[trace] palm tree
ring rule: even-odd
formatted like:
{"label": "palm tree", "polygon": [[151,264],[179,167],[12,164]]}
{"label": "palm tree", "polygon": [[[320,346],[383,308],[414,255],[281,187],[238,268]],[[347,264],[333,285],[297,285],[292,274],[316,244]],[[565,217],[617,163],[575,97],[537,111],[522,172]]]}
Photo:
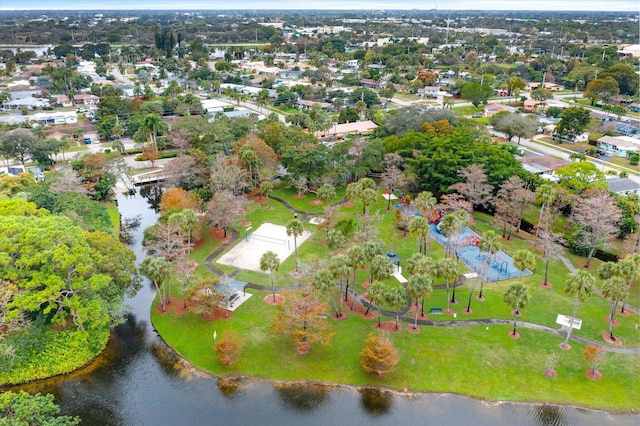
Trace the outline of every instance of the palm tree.
{"label": "palm tree", "polygon": [[348,199],[354,203],[354,208],[356,216],[356,223],[358,220],[358,214],[357,201],[360,197],[362,192],[362,185],[358,182],[353,182],[347,185],[345,194]]}
{"label": "palm tree", "polygon": [[[374,194],[377,189],[376,183],[370,178],[363,178],[358,181],[358,182],[361,188],[360,197],[360,198],[364,199],[365,198],[364,194],[363,194],[365,190],[369,189],[373,191],[374,192]],[[370,191],[366,197],[371,197],[371,193]],[[363,207],[363,214],[365,213],[365,209],[366,205],[364,206]],[[374,200],[375,202],[375,197]]]}
{"label": "palm tree", "polygon": [[260,260],[260,269],[263,271],[269,271],[271,280],[272,288],[272,293],[273,301],[275,304],[275,288],[274,281],[273,272],[278,270],[280,264],[280,260],[276,253],[270,251],[266,251],[262,256]]}
{"label": "palm tree", "polygon": [[409,228],[410,234],[416,236],[416,247],[418,253],[426,253],[426,240],[430,230],[428,220],[421,216],[418,216],[413,218],[409,224]]}
{"label": "palm tree", "polygon": [[520,271],[519,282],[521,282],[525,270],[534,268],[536,261],[535,255],[527,250],[521,249],[516,252],[513,257],[513,263],[516,268]]}
{"label": "palm tree", "polygon": [[[351,247],[347,251],[347,256],[350,266],[353,270],[353,282],[355,287],[356,277],[356,272],[357,268],[363,266],[366,261],[366,254],[364,248],[361,246],[356,245]],[[345,301],[349,300],[348,299],[348,291],[349,283],[347,279],[347,283],[345,291]]]}
{"label": "palm tree", "polygon": [[[627,296],[633,284],[639,280],[640,280],[640,254],[635,253],[625,257],[617,263],[616,271],[618,275],[624,279],[627,284]],[[621,313],[624,315],[627,297],[625,297],[621,308]]]}
{"label": "palm tree", "polygon": [[369,282],[371,283],[373,280],[373,262],[376,256],[380,256],[384,253],[384,249],[381,243],[377,241],[373,240],[368,240],[362,244],[365,259],[369,262]]}
{"label": "palm tree", "polygon": [[334,187],[330,184],[326,183],[324,184],[318,188],[317,195],[324,203],[325,205],[325,209],[328,205],[329,201],[335,197],[336,196],[336,192]]}
{"label": "palm tree", "polygon": [[436,199],[430,191],[424,191],[418,194],[414,200],[414,204],[420,212],[422,216],[428,217],[431,212],[435,207],[437,203]]}
{"label": "palm tree", "polygon": [[368,215],[369,207],[370,205],[374,203],[377,197],[377,193],[374,189],[368,188],[362,190],[362,192],[360,196],[362,200],[363,204],[363,214]]}
{"label": "palm tree", "polygon": [[393,272],[393,266],[385,255],[377,254],[371,261],[371,274],[372,280],[380,281],[385,279],[391,276]]}
{"label": "palm tree", "polygon": [[180,229],[180,233],[186,233],[187,239],[186,251],[185,256],[188,257],[192,246],[191,241],[191,234],[198,224],[198,219],[196,214],[193,210],[189,209],[183,209],[179,211],[170,215],[168,219],[169,224],[173,222],[178,224]]}
{"label": "palm tree", "polygon": [[[323,293],[326,292],[331,300],[335,305],[335,302],[331,296],[331,293],[334,288],[334,278],[330,271],[326,269],[322,269],[316,273],[313,279],[313,287],[317,290]],[[338,305],[336,305],[335,313],[338,314]]]}
{"label": "palm tree", "polygon": [[[418,307],[418,300],[421,299],[423,306],[424,304],[424,300],[428,294],[430,294],[432,290],[432,281],[430,277],[426,274],[420,273],[421,274],[416,274],[409,277],[407,285],[407,289],[410,297],[416,300],[415,321],[413,326],[414,330],[417,328],[418,312],[417,305]],[[422,307],[422,316],[424,316],[424,306]]]}
{"label": "palm tree", "polygon": [[386,303],[392,307],[396,311],[395,322],[395,329],[398,330],[399,313],[400,309],[406,306],[409,301],[407,292],[403,286],[396,286],[389,289],[385,295],[385,299]]}
{"label": "palm tree", "polygon": [[[332,257],[329,262],[329,270],[334,278],[339,278],[340,282],[340,287],[338,299],[341,298],[343,285],[343,281],[346,279],[348,283],[349,265],[349,259],[346,255],[342,254],[337,254]],[[338,307],[338,317],[342,317],[342,304],[340,300],[339,300]]]}
{"label": "palm tree", "polygon": [[620,277],[615,275],[603,281],[601,290],[603,296],[611,301],[609,316],[609,332],[611,341],[615,341],[616,339],[612,331],[618,304],[626,298],[628,288],[624,280]]}
{"label": "palm tree", "polygon": [[538,236],[541,226],[545,212],[547,213],[546,217],[547,219],[545,222],[544,227],[545,231],[548,231],[548,222],[549,214],[548,210],[553,203],[557,198],[557,192],[554,186],[550,184],[543,184],[536,189],[535,193],[535,197],[537,202],[541,203],[538,225],[536,229],[536,236]]}
{"label": "palm tree", "polygon": [[445,278],[446,291],[447,299],[447,312],[451,312],[450,305],[451,301],[449,298],[449,288],[450,280],[454,279],[458,276],[457,261],[453,258],[446,258],[439,261],[436,267],[437,276]]}
{"label": "palm tree", "polygon": [[[470,218],[468,213],[464,210],[458,210],[446,215],[441,222],[440,227],[442,234],[447,237],[446,256],[449,257],[452,249],[455,253],[457,249],[457,240],[458,236],[462,230],[469,222]],[[451,247],[451,243],[453,240],[453,247]]]}
{"label": "palm tree", "polygon": [[585,270],[579,270],[569,275],[567,281],[567,285],[564,290],[564,293],[569,296],[575,296],[574,306],[566,338],[564,342],[561,346],[565,348],[569,348],[568,342],[572,332],[573,324],[577,311],[580,302],[584,302],[586,298],[592,294],[596,280],[594,275]]}
{"label": "palm tree", "polygon": [[530,294],[527,286],[520,282],[515,282],[505,292],[503,295],[503,300],[513,311],[514,327],[512,332],[512,336],[516,336],[517,316],[520,315],[520,309],[524,309],[528,304],[530,300]]}
{"label": "palm tree", "polygon": [[298,256],[297,237],[301,235],[304,231],[302,223],[297,219],[293,219],[286,225],[286,230],[288,237],[293,235],[294,239],[295,259],[295,267],[296,273],[298,270]]}
{"label": "palm tree", "polygon": [[372,304],[377,307],[378,315],[378,327],[381,323],[380,316],[381,318],[381,310],[380,306],[385,300],[386,293],[388,290],[386,286],[381,282],[375,282],[369,289],[368,296],[370,303],[366,310],[365,315],[367,315]]}
{"label": "palm tree", "polygon": [[168,275],[171,268],[171,263],[163,257],[147,257],[140,265],[140,272],[152,280],[157,292],[162,311],[165,312],[166,308],[166,298],[163,290],[164,288],[164,278]]}
{"label": "palm tree", "polygon": [[[492,256],[493,256],[501,249],[500,238],[499,234],[492,230],[488,230],[490,231],[485,232],[480,242],[479,248],[481,252],[487,253],[488,256],[485,263],[489,264]],[[482,299],[483,288],[484,282],[484,277],[481,282],[478,298]]]}
{"label": "palm tree", "polygon": [[165,132],[168,128],[167,124],[163,120],[162,118],[155,114],[151,113],[145,116],[142,121],[139,130],[142,130],[144,134],[149,135],[150,141],[154,145],[157,150],[157,135]]}

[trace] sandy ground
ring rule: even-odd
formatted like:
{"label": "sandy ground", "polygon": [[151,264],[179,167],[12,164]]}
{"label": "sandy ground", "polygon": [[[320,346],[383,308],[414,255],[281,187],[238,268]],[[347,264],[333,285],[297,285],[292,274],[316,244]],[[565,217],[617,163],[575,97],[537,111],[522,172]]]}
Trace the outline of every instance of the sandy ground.
{"label": "sandy ground", "polygon": [[[233,248],[218,259],[217,263],[234,266],[239,268],[261,272],[260,267],[260,258],[266,251],[271,251],[277,254],[281,262],[285,261],[294,251],[294,240],[293,236],[287,236],[286,227],[269,223],[265,223],[256,229],[252,229],[248,241],[241,235],[242,239]],[[304,231],[303,234],[297,237],[298,249],[302,244],[311,234],[309,231]]]}

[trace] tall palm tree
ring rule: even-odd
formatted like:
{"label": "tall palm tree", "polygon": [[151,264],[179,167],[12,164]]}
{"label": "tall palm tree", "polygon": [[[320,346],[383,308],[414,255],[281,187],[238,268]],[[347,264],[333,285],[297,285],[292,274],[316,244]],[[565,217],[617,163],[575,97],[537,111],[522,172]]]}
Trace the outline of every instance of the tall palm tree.
{"label": "tall palm tree", "polygon": [[[364,201],[364,197],[371,198],[371,191],[376,194],[377,188],[376,183],[370,178],[365,178],[367,177],[360,179],[358,182],[361,188],[360,199],[361,197]],[[366,196],[364,194],[365,189],[366,190],[372,190],[368,192]],[[363,214],[365,213],[365,209],[366,205],[364,206],[363,207]],[[375,196],[372,202],[375,201]]]}
{"label": "tall palm tree", "polygon": [[626,298],[628,288],[623,278],[614,275],[604,281],[601,288],[602,294],[605,298],[609,299],[611,303],[609,314],[609,329],[610,339],[613,341],[617,340],[613,334],[613,324],[614,322],[618,304]]}
{"label": "tall palm tree", "polygon": [[271,280],[273,301],[275,304],[275,286],[274,281],[273,272],[278,270],[280,264],[280,260],[276,253],[272,251],[266,251],[262,256],[260,260],[260,269],[263,271],[269,271]]}
{"label": "tall palm tree", "polygon": [[451,256],[452,250],[455,254],[457,250],[457,242],[458,236],[464,227],[469,223],[470,219],[469,214],[464,210],[457,210],[444,216],[440,225],[441,233],[447,237],[446,256]]}
{"label": "tall palm tree", "polygon": [[381,281],[391,276],[393,272],[393,266],[385,255],[379,254],[372,259],[371,264],[371,273],[372,279],[377,281]]}
{"label": "tall palm tree", "polygon": [[[417,306],[418,300],[422,300],[423,305],[424,305],[424,300],[428,294],[432,292],[432,281],[430,277],[426,274],[421,273],[410,276],[407,283],[407,290],[410,297],[416,300],[415,318],[414,327],[413,325],[414,330],[417,328],[418,312]],[[422,314],[424,317],[424,306],[422,307]]]}
{"label": "tall palm tree", "polygon": [[386,293],[388,290],[386,286],[381,282],[377,282],[372,284],[368,292],[368,296],[370,303],[364,315],[368,314],[370,308],[372,304],[377,307],[378,315],[378,327],[381,323],[380,316],[381,318],[381,310],[380,306],[385,300]]}
{"label": "tall palm tree", "polygon": [[332,302],[335,306],[335,311],[338,315],[338,306],[342,304],[338,303],[337,305],[331,295],[334,288],[334,278],[331,272],[326,269],[322,269],[316,273],[313,279],[313,287],[322,293],[327,293]]}
{"label": "tall palm tree", "polygon": [[422,191],[424,192],[419,193],[414,200],[414,204],[420,212],[422,216],[428,217],[429,215],[435,207],[437,203],[436,199],[431,192],[427,191]]}
{"label": "tall palm tree", "polygon": [[503,300],[508,306],[512,308],[513,312],[514,327],[511,335],[516,336],[517,316],[520,315],[520,310],[525,308],[530,303],[530,294],[527,286],[520,282],[515,282],[505,292],[503,295]]}
{"label": "tall palm tree", "polygon": [[368,215],[369,211],[369,206],[374,203],[377,198],[377,193],[374,189],[368,188],[362,190],[362,192],[360,196],[363,203],[363,214]]}
{"label": "tall palm tree", "polygon": [[[638,282],[640,279],[640,253],[635,253],[627,256],[618,262],[616,270],[617,274],[624,279],[627,284],[627,297],[629,293],[634,282]],[[627,298],[625,297],[622,304],[621,311],[624,315]]]}
{"label": "tall palm tree", "polygon": [[566,338],[562,346],[566,348],[569,347],[568,344],[573,328],[573,323],[580,302],[584,302],[588,296],[590,296],[593,292],[596,280],[595,276],[589,272],[581,269],[571,274],[570,275],[567,280],[567,284],[564,290],[564,293],[569,296],[575,296],[574,306]]}
{"label": "tall palm tree", "polygon": [[389,291],[385,295],[385,300],[388,305],[396,311],[395,320],[395,329],[398,330],[399,313],[400,309],[406,306],[409,301],[407,292],[403,286],[396,286],[389,288]]}
{"label": "tall palm tree", "polygon": [[164,133],[168,128],[167,124],[163,120],[160,116],[152,113],[145,115],[141,123],[140,130],[142,130],[145,134],[149,135],[150,141],[154,145],[157,150],[157,138],[158,134]]}
{"label": "tall palm tree", "polygon": [[358,214],[357,201],[360,197],[362,192],[362,185],[358,182],[353,182],[347,185],[345,194],[348,199],[354,203],[354,207],[356,218],[356,223],[358,220]]}
{"label": "tall palm tree", "polygon": [[513,257],[513,263],[516,268],[520,271],[519,282],[521,282],[525,270],[534,268],[536,260],[535,255],[527,250],[521,249],[516,252]]}
{"label": "tall palm tree", "polygon": [[326,183],[319,187],[316,195],[324,202],[325,206],[325,210],[327,206],[328,208],[329,201],[334,198],[335,198],[336,194],[335,188],[330,184]]}
{"label": "tall palm tree", "polygon": [[[340,287],[338,299],[340,299],[342,294],[343,283],[346,279],[348,282],[348,275],[350,270],[349,265],[349,259],[346,255],[342,254],[337,254],[332,257],[329,262],[329,270],[334,278],[339,278],[340,282]],[[338,300],[338,317],[342,316],[342,304],[340,300]]]}
{"label": "tall palm tree", "polygon": [[171,263],[163,257],[148,257],[140,264],[140,272],[152,280],[157,292],[162,311],[165,312],[167,300],[164,288],[165,288],[164,281],[165,277],[170,273],[171,267]]}
{"label": "tall palm tree", "polygon": [[410,234],[416,236],[416,247],[418,253],[426,253],[426,240],[430,230],[428,220],[421,216],[417,216],[410,220],[409,226],[409,230]]}
{"label": "tall palm tree", "polygon": [[439,261],[436,267],[436,275],[445,279],[447,302],[447,311],[451,312],[450,306],[451,300],[449,299],[450,289],[449,285],[451,280],[455,279],[458,275],[457,262],[454,258],[446,258]]}
{"label": "tall palm tree", "polygon": [[[353,269],[353,282],[355,287],[356,277],[356,272],[357,268],[362,266],[365,264],[367,257],[364,248],[361,246],[358,245],[350,247],[347,251],[347,255],[349,262],[350,267]],[[349,300],[348,299],[348,292],[349,282],[347,281],[345,292],[345,301]]]}
{"label": "tall palm tree", "polygon": [[286,230],[288,237],[293,235],[294,239],[295,259],[295,270],[298,271],[298,254],[297,237],[301,235],[304,231],[302,223],[297,219],[293,219],[286,225]]}
{"label": "tall palm tree", "polygon": [[[369,282],[371,283],[373,280],[373,262],[376,257],[383,255],[384,249],[381,243],[375,240],[367,240],[362,246],[364,253],[365,258],[369,263]],[[385,261],[387,260],[385,257]]]}
{"label": "tall palm tree", "polygon": [[[481,253],[482,252],[487,253],[486,265],[488,265],[492,256],[493,256],[501,249],[500,238],[499,234],[492,230],[489,230],[483,234],[479,247]],[[478,298],[482,299],[484,281],[484,277],[482,277]]]}

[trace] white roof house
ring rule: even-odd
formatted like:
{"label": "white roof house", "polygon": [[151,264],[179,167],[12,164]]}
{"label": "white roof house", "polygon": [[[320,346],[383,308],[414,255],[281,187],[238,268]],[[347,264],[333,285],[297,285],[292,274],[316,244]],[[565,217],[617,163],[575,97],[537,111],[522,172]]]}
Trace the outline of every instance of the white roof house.
{"label": "white roof house", "polygon": [[619,136],[615,137],[609,136],[602,136],[598,141],[598,147],[606,152],[619,157],[627,157],[629,152],[636,152],[640,150],[640,140],[626,136]]}
{"label": "white roof house", "polygon": [[30,96],[24,98],[13,100],[7,100],[2,104],[4,108],[9,109],[18,109],[23,106],[29,109],[33,109],[46,107],[50,106],[49,100],[45,99],[35,98]]}

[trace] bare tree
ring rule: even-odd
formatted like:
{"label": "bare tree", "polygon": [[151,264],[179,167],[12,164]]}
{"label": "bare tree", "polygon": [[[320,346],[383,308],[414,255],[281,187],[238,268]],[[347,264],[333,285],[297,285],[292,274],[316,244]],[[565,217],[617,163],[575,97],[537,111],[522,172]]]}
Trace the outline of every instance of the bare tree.
{"label": "bare tree", "polygon": [[464,210],[471,214],[473,211],[472,204],[462,195],[458,193],[453,193],[451,194],[442,194],[440,203],[435,207],[447,213],[450,213],[457,210]]}
{"label": "bare tree", "polygon": [[395,188],[403,192],[406,185],[407,185],[408,181],[405,175],[401,170],[394,166],[389,166],[382,175],[381,186],[388,188],[388,193],[387,197],[388,201],[387,210],[391,209],[390,208],[391,198],[392,192]]}
{"label": "bare tree", "polygon": [[73,170],[68,166],[64,165],[57,168],[55,177],[50,189],[54,194],[63,194],[69,192],[75,192],[83,194],[88,194],[89,192],[85,186],[84,186],[82,178]]}
{"label": "bare tree", "polygon": [[[512,227],[519,229],[522,213],[527,201],[533,201],[533,193],[528,189],[528,185],[517,176],[511,176],[508,180],[503,183],[500,188],[494,201],[496,212],[496,216],[504,223],[503,232],[503,237],[507,236],[508,240],[511,237]],[[508,235],[505,234],[508,226]]]}
{"label": "bare tree", "polygon": [[207,171],[200,168],[198,163],[195,158],[189,155],[181,155],[169,161],[163,168],[163,174],[165,178],[165,184],[168,186],[181,187],[187,189],[191,189],[203,186],[206,182],[207,178],[206,173]]}
{"label": "bare tree", "polygon": [[227,229],[235,218],[239,215],[242,209],[243,201],[242,197],[235,196],[230,190],[224,190],[213,194],[211,201],[207,204],[207,216],[211,224],[216,227],[224,229],[224,236],[226,239],[227,233]]}
{"label": "bare tree", "polygon": [[249,184],[249,177],[247,171],[242,168],[238,163],[237,157],[228,157],[221,153],[218,153],[211,167],[211,185],[213,193],[218,193],[228,191],[235,195],[242,193]]}
{"label": "bare tree", "polygon": [[487,177],[482,164],[473,164],[458,171],[458,175],[465,180],[452,185],[449,188],[456,191],[466,197],[467,200],[474,206],[486,206],[491,200],[493,187],[487,183]]}
{"label": "bare tree", "polygon": [[586,198],[582,198],[579,203],[574,204],[571,216],[571,221],[580,227],[577,236],[577,242],[589,248],[587,260],[584,266],[588,268],[596,249],[605,245],[616,236],[619,230],[618,224],[621,218],[621,214],[618,208],[615,200],[606,190],[600,189],[589,190]]}

